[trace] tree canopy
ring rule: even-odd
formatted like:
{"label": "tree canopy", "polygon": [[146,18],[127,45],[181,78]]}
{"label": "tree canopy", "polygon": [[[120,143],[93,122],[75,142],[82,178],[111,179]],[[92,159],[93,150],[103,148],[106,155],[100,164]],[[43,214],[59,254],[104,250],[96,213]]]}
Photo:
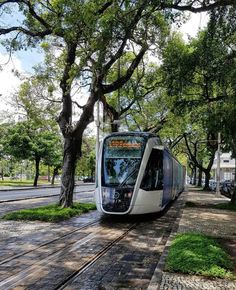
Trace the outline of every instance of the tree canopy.
{"label": "tree canopy", "polygon": [[[0,34],[3,38],[3,43],[10,53],[20,49],[26,49],[31,46],[36,47],[41,43],[45,50],[52,51],[58,55],[55,67],[47,58],[47,65],[54,68],[54,70],[39,71],[46,81],[46,76],[51,76],[56,79],[60,93],[61,111],[57,116],[57,120],[64,138],[64,146],[61,193],[60,198],[60,204],[65,207],[73,205],[74,174],[77,160],[81,157],[82,140],[85,129],[93,120],[93,111],[95,102],[104,98],[109,98],[110,94],[122,88],[131,79],[146,53],[150,48],[156,53],[167,37],[167,27],[173,22],[181,22],[183,11],[199,12],[206,11],[222,7],[230,7],[235,4],[235,0],[219,0],[207,1],[203,0],[181,1],[155,1],[151,0],[127,1],[97,1],[91,0],[87,1],[61,0],[51,1],[41,0],[37,1],[29,0],[2,0],[0,4],[0,14],[5,17],[0,29]],[[123,70],[115,78],[110,78],[111,74],[117,67],[118,62],[124,59],[131,46],[135,48],[133,56],[129,60]],[[83,95],[81,89],[77,95],[77,100],[73,96],[73,92],[84,86],[87,87],[87,100],[82,104]],[[17,23],[8,23],[7,18],[18,12],[19,18]],[[79,108],[79,118],[75,119],[74,108]],[[214,83],[212,83],[210,89],[214,93]],[[56,89],[51,85],[49,91],[52,92]],[[49,58],[50,53],[46,53]],[[213,95],[209,97],[217,98]]]}

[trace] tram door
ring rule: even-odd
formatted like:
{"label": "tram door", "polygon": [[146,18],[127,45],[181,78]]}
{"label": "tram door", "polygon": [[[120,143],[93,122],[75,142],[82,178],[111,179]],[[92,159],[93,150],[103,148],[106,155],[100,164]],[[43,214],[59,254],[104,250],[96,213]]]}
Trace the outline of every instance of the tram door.
{"label": "tram door", "polygon": [[163,195],[162,206],[166,205],[171,199],[172,197],[173,176],[173,169],[172,158],[168,151],[166,150],[164,150],[163,155],[164,159],[163,157],[163,184],[164,186],[163,191]]}

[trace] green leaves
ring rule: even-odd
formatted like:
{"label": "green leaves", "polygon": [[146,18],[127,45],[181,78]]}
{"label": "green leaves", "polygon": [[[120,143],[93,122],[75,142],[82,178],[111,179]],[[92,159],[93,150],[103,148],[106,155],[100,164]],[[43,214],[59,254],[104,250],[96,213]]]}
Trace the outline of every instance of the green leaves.
{"label": "green leaves", "polygon": [[7,135],[4,136],[3,141],[4,151],[8,154],[14,156],[17,160],[28,159],[34,160],[37,156],[41,159],[47,158],[54,155],[54,151],[58,151],[56,147],[59,143],[58,140],[59,136],[54,133],[46,130],[42,128],[36,126],[30,122],[24,121],[26,122],[20,122],[13,126],[7,131]]}

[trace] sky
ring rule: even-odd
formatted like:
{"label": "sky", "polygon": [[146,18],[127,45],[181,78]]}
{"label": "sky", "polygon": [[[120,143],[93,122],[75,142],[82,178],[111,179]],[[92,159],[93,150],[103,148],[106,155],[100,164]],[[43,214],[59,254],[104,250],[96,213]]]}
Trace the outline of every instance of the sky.
{"label": "sky", "polygon": [[[26,51],[22,51],[14,53],[10,60],[7,53],[4,48],[0,46],[0,105],[0,112],[5,109],[12,110],[7,104],[11,94],[15,93],[19,87],[21,81],[16,77],[14,73],[17,69],[22,75],[28,75],[33,72],[32,68],[43,60],[43,55],[37,49],[33,49]],[[198,31],[206,25],[207,21],[207,15],[202,13],[200,14],[191,14],[190,20],[186,23],[182,25],[180,29],[178,28],[182,33],[185,41],[188,41],[188,36],[195,37]]]}
{"label": "sky", "polygon": [[205,13],[191,13],[191,15],[189,21],[188,21],[180,27],[180,31],[182,32],[184,40],[187,41],[188,41],[188,36],[195,37],[197,34],[199,30],[200,30],[207,26],[206,25],[208,21],[209,18],[207,14]]}

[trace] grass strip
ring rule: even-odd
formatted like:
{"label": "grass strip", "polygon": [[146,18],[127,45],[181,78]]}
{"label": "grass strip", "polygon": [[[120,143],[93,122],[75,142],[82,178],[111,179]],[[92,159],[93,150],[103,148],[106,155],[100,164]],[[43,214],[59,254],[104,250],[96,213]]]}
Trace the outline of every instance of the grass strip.
{"label": "grass strip", "polygon": [[185,207],[189,207],[194,208],[199,206],[199,204],[189,201],[188,200],[185,204]]}
{"label": "grass strip", "polygon": [[[225,202],[227,203],[221,203],[214,205],[210,204],[212,205],[204,205],[205,206],[203,207],[218,209],[234,211],[236,211],[236,205],[230,202]],[[195,203],[190,201],[188,201],[185,203],[185,207],[195,208],[198,207],[202,207],[203,205]]]}
{"label": "grass strip", "polygon": [[222,209],[227,210],[236,211],[236,205],[230,202],[226,202],[228,203],[223,203],[212,206],[217,209]]}
{"label": "grass strip", "polygon": [[[0,180],[0,186],[33,186],[33,182],[35,181],[32,180],[21,180],[23,181],[17,180]],[[39,179],[38,184],[45,185],[50,185],[50,183],[42,180],[40,180]]]}
{"label": "grass strip", "polygon": [[36,208],[20,210],[18,211],[8,213],[1,219],[8,220],[26,220],[30,221],[37,220],[47,222],[57,222],[65,220],[70,218],[74,216],[80,215],[87,212],[91,210],[95,210],[96,208],[95,204],[87,203],[81,203],[75,202],[72,208],[62,208],[59,206],[54,204]]}
{"label": "grass strip", "polygon": [[227,278],[232,279],[236,278],[231,271],[233,268],[233,263],[230,257],[220,245],[217,241],[210,237],[197,233],[186,233],[182,234],[178,234],[173,241],[168,254],[165,267],[165,270],[171,272],[177,272],[191,274],[202,275],[210,277]]}

